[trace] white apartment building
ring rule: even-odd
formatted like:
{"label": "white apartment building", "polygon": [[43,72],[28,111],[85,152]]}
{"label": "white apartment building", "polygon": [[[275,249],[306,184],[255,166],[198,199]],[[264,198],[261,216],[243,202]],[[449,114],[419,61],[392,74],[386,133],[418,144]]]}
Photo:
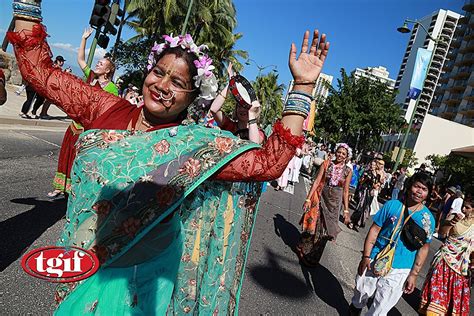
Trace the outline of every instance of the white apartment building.
{"label": "white apartment building", "polygon": [[[315,99],[317,100],[321,97],[325,99],[326,98],[328,97],[329,93],[328,85],[332,85],[333,77],[333,76],[322,73],[320,73],[320,75],[316,82],[315,86],[312,93]],[[291,90],[293,86],[293,80],[291,80],[289,86],[288,91],[292,91]],[[285,101],[286,103],[286,99],[285,97]]]}
{"label": "white apartment building", "polygon": [[326,98],[328,97],[329,91],[327,85],[332,85],[333,77],[333,76],[322,73],[321,73],[318,79],[317,79],[315,87],[313,91],[313,94],[317,100],[318,97]]}
{"label": "white apartment building", "polygon": [[[433,38],[439,38],[443,40],[438,45],[434,53],[433,57],[419,100],[415,115],[415,125],[420,126],[426,114],[429,113],[431,103],[440,77],[443,71],[443,66],[448,56],[448,51],[461,15],[452,11],[441,9],[417,21],[428,31]],[[434,49],[435,43],[427,34],[420,25],[416,24],[413,28],[411,34],[396,82],[395,87],[398,91],[396,102],[402,105],[405,112],[404,118],[409,121],[414,109],[416,101],[407,97],[413,73],[418,48]]]}
{"label": "white apartment building", "polygon": [[450,61],[444,64],[443,71],[445,72],[439,80],[441,84],[437,89],[435,93],[435,97],[432,103],[433,110],[432,114],[448,119],[467,126],[474,127],[474,13],[474,0],[467,0],[462,9],[466,11],[464,17],[459,19],[455,34],[448,53],[450,57]]}
{"label": "white apartment building", "polygon": [[386,68],[382,66],[377,66],[379,67],[369,67],[361,69],[362,68],[357,68],[351,72],[351,75],[356,79],[362,78],[362,77],[381,82],[387,84],[388,88],[393,91],[395,84],[395,80],[390,78],[389,77],[389,73]]}

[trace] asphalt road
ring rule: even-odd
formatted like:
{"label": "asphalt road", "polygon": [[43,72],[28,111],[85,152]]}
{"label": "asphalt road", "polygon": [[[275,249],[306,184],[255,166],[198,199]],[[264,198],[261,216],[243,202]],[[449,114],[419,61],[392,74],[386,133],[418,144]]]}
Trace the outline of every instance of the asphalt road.
{"label": "asphalt road", "polygon": [[[295,195],[273,190],[270,186],[263,195],[247,261],[245,277],[241,294],[240,315],[346,315],[352,294],[355,274],[360,257],[366,230],[358,232],[349,230],[341,224],[343,229],[336,242],[329,242],[318,268],[308,269],[300,265],[291,248],[298,241],[300,210],[306,194],[304,182],[302,178],[295,188]],[[3,127],[0,131],[0,198],[2,202],[0,208],[0,310],[2,315],[45,315],[53,312],[53,284],[29,276],[21,270],[20,255],[29,249],[54,244],[62,227],[66,206],[64,202],[51,202],[46,197],[46,193],[51,190],[51,181],[56,167],[57,157],[63,134],[58,131],[47,131],[13,130]],[[403,297],[392,311],[390,315],[416,315],[419,289],[412,295]],[[420,289],[428,268],[427,263],[418,281]],[[441,243],[435,241],[431,247],[430,258]]]}

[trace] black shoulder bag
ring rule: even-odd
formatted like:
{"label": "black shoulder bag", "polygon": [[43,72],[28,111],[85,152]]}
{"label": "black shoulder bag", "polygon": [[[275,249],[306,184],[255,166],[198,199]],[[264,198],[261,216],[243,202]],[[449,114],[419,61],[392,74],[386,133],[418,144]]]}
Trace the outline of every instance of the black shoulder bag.
{"label": "black shoulder bag", "polygon": [[[427,234],[424,229],[415,222],[411,216],[403,227],[401,233],[401,240],[410,251],[414,251],[420,249],[426,242],[427,238]],[[408,207],[405,207],[405,218],[408,218],[409,214],[408,213]]]}

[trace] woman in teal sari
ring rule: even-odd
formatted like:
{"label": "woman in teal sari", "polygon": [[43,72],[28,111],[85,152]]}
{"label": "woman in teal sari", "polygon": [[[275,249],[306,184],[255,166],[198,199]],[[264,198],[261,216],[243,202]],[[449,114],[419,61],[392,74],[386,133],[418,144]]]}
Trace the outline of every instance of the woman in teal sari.
{"label": "woman in teal sari", "polygon": [[144,107],[138,108],[124,100],[84,83],[80,79],[52,68],[50,49],[45,40],[47,35],[41,21],[39,4],[32,0],[14,1],[15,31],[7,35],[12,43],[22,75],[34,88],[63,109],[71,118],[83,125],[85,129],[76,145],[77,155],[72,172],[72,185],[64,229],[57,245],[76,246],[94,251],[102,264],[97,273],[85,280],[60,285],[57,289],[58,315],[94,314],[108,315],[219,314],[233,314],[237,312],[242,277],[261,187],[258,182],[278,178],[299,146],[303,145],[302,124],[309,111],[310,94],[323,66],[329,47],[324,35],[314,32],[313,40],[309,43],[309,31],[305,32],[301,52],[297,60],[296,47],[292,43],[289,62],[295,85],[284,108],[282,120],[275,124],[273,133],[263,147],[237,138],[228,132],[199,125],[207,109],[202,105],[214,97],[217,89],[212,63],[204,52],[204,47],[195,45],[190,35],[176,37],[164,36],[164,42],[154,45],[148,62],[149,72],[143,85]]}

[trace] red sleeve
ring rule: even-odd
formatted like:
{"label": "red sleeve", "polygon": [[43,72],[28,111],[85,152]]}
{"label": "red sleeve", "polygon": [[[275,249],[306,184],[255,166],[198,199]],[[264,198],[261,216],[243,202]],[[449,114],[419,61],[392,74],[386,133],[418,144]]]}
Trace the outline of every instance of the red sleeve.
{"label": "red sleeve", "polygon": [[223,114],[223,118],[222,123],[220,127],[222,130],[226,130],[231,132],[233,133],[237,131],[237,122],[232,121],[224,112]]}
{"label": "red sleeve", "polygon": [[268,139],[262,148],[248,151],[240,155],[229,163],[215,176],[214,180],[237,181],[267,181],[279,178],[285,169],[291,159],[295,154],[296,148],[302,147],[304,140],[304,136],[296,136],[292,135],[290,130],[285,128],[281,122],[277,122],[274,127],[273,133]]}
{"label": "red sleeve", "polygon": [[120,98],[95,87],[90,86],[74,75],[61,71],[61,69],[53,67],[52,56],[49,46],[46,41],[47,34],[43,25],[38,24],[33,26],[32,31],[8,32],[7,35],[9,40],[13,45],[18,65],[23,78],[28,83],[41,95],[64,110],[73,120],[80,123],[85,126],[89,126],[91,122],[120,100]]}

